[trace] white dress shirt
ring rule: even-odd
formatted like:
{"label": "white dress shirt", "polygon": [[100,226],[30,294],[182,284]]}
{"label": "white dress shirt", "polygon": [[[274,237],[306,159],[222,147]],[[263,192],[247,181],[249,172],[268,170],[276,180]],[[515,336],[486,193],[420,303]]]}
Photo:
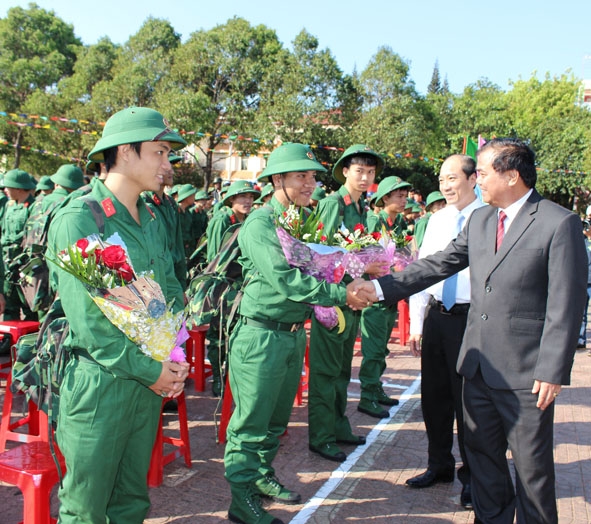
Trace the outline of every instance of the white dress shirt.
{"label": "white dress shirt", "polygon": [[[422,245],[419,252],[419,258],[423,258],[445,248],[455,237],[459,214],[462,214],[464,218],[463,225],[465,225],[474,210],[485,205],[477,198],[459,212],[455,206],[449,205],[433,214],[428,223]],[[422,335],[425,310],[431,296],[441,302],[444,281],[440,281],[423,291],[411,296],[409,301],[410,323],[410,334]],[[456,303],[470,303],[470,280],[469,267],[458,273],[456,293]]]}

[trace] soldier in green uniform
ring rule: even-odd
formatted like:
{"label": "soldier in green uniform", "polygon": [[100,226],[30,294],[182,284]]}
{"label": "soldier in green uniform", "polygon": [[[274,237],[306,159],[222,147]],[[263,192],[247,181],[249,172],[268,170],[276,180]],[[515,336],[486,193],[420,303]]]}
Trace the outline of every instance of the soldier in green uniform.
{"label": "soldier in green uniform", "polygon": [[276,234],[276,221],[289,205],[306,206],[315,186],[315,174],[326,170],[316,160],[310,148],[301,144],[287,143],[273,151],[259,180],[271,180],[276,190],[269,204],[252,212],[240,230],[239,243],[241,250],[240,262],[247,282],[239,308],[240,319],[230,337],[230,383],[236,406],[228,427],[225,455],[225,475],[231,487],[232,499],[228,516],[232,522],[247,524],[281,524],[280,520],[267,513],[261,506],[260,496],[266,496],[283,503],[298,503],[302,497],[281,484],[276,477],[272,462],[279,448],[279,438],[286,428],[301,375],[307,335],[302,325],[312,312],[308,304],[343,305],[347,300],[356,308],[367,304],[366,297],[354,295],[354,283],[347,287],[317,280],[288,265]]}
{"label": "soldier in green uniform", "polygon": [[[163,232],[165,236],[163,241],[172,255],[174,266],[174,273],[183,290],[186,291],[187,285],[187,266],[181,226],[180,217],[177,204],[174,199],[165,193],[165,187],[172,185],[174,173],[172,169],[165,173],[163,183],[158,191],[150,191],[144,192],[143,196],[149,206],[157,217],[164,224]],[[174,158],[169,158],[169,161],[174,161]],[[181,157],[177,157],[180,161]]]}
{"label": "soldier in green uniform", "polygon": [[426,208],[426,214],[415,223],[414,236],[417,248],[421,247],[422,243],[429,220],[433,213],[446,206],[446,202],[445,198],[440,191],[434,191],[427,196],[425,210]]}
{"label": "soldier in green uniform", "polygon": [[67,164],[62,166],[49,178],[55,183],[55,188],[53,192],[43,199],[42,208],[42,212],[48,214],[54,213],[64,202],[70,193],[80,188],[85,185],[83,172],[79,167],[71,164]]}
{"label": "soldier in green uniform", "polygon": [[176,193],[176,202],[177,202],[183,242],[184,251],[187,264],[187,269],[190,269],[190,265],[189,260],[196,247],[196,241],[194,229],[194,222],[191,210],[195,201],[196,188],[190,184],[186,183],[179,186]]}
{"label": "soldier in green uniform", "polygon": [[[59,524],[87,522],[139,524],[143,522],[150,506],[147,484],[147,475],[163,397],[176,397],[182,392],[189,365],[156,361],[147,356],[122,332],[106,318],[77,279],[64,271],[55,269],[58,279],[58,290],[70,329],[66,344],[72,353],[60,390],[60,406],[57,431],[57,441],[66,461],[66,472],[60,494]],[[131,107],[115,114],[106,122],[102,136],[90,154],[91,160],[104,160],[108,175],[107,181],[95,185],[90,194],[104,214],[103,239],[118,235],[125,244],[130,259],[136,272],[152,271],[167,300],[173,300],[176,311],[183,307],[182,290],[173,272],[171,255],[164,244],[153,240],[160,237],[161,222],[155,218],[140,195],[143,190],[159,190],[169,166],[168,155],[172,148],[184,145],[184,140],[170,129],[160,113],[151,109]],[[75,199],[58,212],[50,227],[48,244],[53,252],[60,252],[84,237],[100,231],[93,214],[84,199]]]}
{"label": "soldier in green uniform", "polygon": [[320,200],[324,199],[326,196],[326,192],[323,188],[319,187],[316,187],[312,195],[310,202],[310,207],[314,209],[316,208]]}
{"label": "soldier in green uniform", "polygon": [[[338,443],[361,445],[365,443],[365,437],[353,435],[349,421],[345,413],[347,402],[347,389],[350,381],[353,350],[358,331],[361,313],[347,308],[341,308],[347,324],[342,333],[338,333],[338,328],[328,329],[313,318],[310,339],[310,376],[308,397],[309,431],[309,449],[326,459],[341,462],[347,459],[345,453],[338,447]],[[348,148],[333,167],[333,178],[342,185],[338,191],[320,201],[317,208],[317,212],[327,231],[334,231],[344,226],[351,232],[358,223],[367,228],[366,204],[363,194],[373,183],[375,178],[381,171],[384,163],[381,157],[369,147],[358,143]],[[365,269],[367,273],[379,274],[380,269],[375,263]]]}
{"label": "soldier in green uniform", "polygon": [[18,169],[14,169],[4,174],[4,184],[9,200],[6,205],[2,221],[2,235],[0,241],[2,248],[2,256],[5,274],[4,279],[3,293],[6,300],[6,304],[4,312],[4,320],[21,320],[21,315],[27,320],[37,320],[37,314],[31,310],[21,295],[18,283],[20,277],[19,273],[20,263],[19,258],[23,251],[21,244],[25,231],[25,225],[34,201],[31,191],[35,186],[29,174],[25,171]]}
{"label": "soldier in green uniform", "polygon": [[[359,372],[359,378],[361,385],[361,398],[357,409],[361,412],[377,418],[386,418],[390,413],[380,406],[393,406],[398,404],[398,400],[390,398],[384,391],[382,386],[381,377],[386,367],[386,358],[389,353],[387,346],[396,319],[397,313],[395,306],[385,306],[377,302],[371,307],[364,310],[361,315],[361,349],[363,357]],[[404,209],[409,189],[411,185],[398,177],[392,176],[384,179],[379,183],[377,191],[374,197],[375,205],[382,210],[377,214],[373,213],[368,215],[368,232],[380,232],[384,230],[398,236],[404,233],[405,226],[401,214]]]}
{"label": "soldier in green uniform", "polygon": [[274,188],[272,184],[268,183],[262,189],[259,198],[254,201],[254,207],[256,208],[261,206],[270,201],[272,197],[274,192]]}
{"label": "soldier in green uniform", "polygon": [[[250,181],[240,180],[233,183],[225,194],[222,201],[225,206],[230,209],[225,213],[217,212],[210,221],[207,230],[207,264],[211,262],[219,252],[224,242],[235,228],[242,224],[252,209],[254,199],[260,196],[260,192],[254,189]],[[212,367],[212,392],[214,396],[219,397],[221,393],[221,372],[225,358],[225,347],[226,339],[225,326],[227,318],[227,314],[211,320],[207,335],[208,343],[208,358]],[[231,263],[228,269],[227,277],[233,280],[235,285],[233,290],[230,290],[226,296],[226,302],[231,303],[242,283],[241,266],[236,263]]]}

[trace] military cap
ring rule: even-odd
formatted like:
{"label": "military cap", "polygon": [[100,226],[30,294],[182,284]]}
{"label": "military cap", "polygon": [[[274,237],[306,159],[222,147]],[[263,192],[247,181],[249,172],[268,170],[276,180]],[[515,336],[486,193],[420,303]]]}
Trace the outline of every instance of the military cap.
{"label": "military cap", "polygon": [[363,144],[355,144],[346,149],[339,159],[335,164],[333,168],[332,175],[335,180],[341,184],[345,184],[346,179],[343,173],[343,166],[344,162],[348,157],[360,155],[369,155],[374,156],[377,162],[376,171],[376,177],[380,174],[384,165],[384,161],[382,157],[368,146]]}
{"label": "military cap", "polygon": [[209,200],[213,198],[213,196],[209,194],[204,190],[201,190],[196,193],[195,198],[196,202],[198,200]]}
{"label": "military cap", "polygon": [[105,125],[102,136],[88,156],[89,160],[100,161],[104,160],[103,154],[104,150],[120,145],[131,143],[157,141],[163,141],[171,143],[173,149],[178,149],[186,145],[186,141],[169,127],[168,123],[161,113],[150,108],[138,107],[131,107],[118,112],[109,118]]}
{"label": "military cap", "polygon": [[428,208],[434,203],[438,201],[445,200],[445,198],[440,191],[434,191],[428,194],[426,201],[426,207]]}
{"label": "military cap", "polygon": [[50,178],[55,184],[70,189],[75,190],[85,185],[83,172],[78,166],[71,164],[64,164]]}
{"label": "military cap", "polygon": [[43,176],[42,176],[37,184],[36,189],[39,190],[50,190],[54,189],[55,185],[54,183],[49,176],[45,175]]}
{"label": "military cap", "polygon": [[311,196],[311,200],[319,201],[325,198],[326,196],[326,192],[323,188],[319,187],[316,187],[313,192]]}
{"label": "military cap", "polygon": [[170,154],[168,158],[169,162],[172,164],[176,164],[182,161],[183,159],[183,157],[175,154]]}
{"label": "military cap", "polygon": [[4,178],[4,187],[9,188],[29,190],[36,188],[32,178],[29,173],[23,170],[19,169],[14,169],[5,173]]}
{"label": "military cap", "polygon": [[264,204],[264,200],[267,196],[272,195],[274,191],[274,187],[273,184],[267,183],[263,188],[261,192],[260,197],[253,203],[260,204]]}
{"label": "military cap", "polygon": [[383,197],[387,195],[393,191],[399,189],[404,189],[412,187],[410,183],[406,182],[400,178],[396,176],[391,176],[383,179],[379,184],[376,192],[372,199],[375,200],[375,204],[379,207],[383,207]]}
{"label": "military cap", "polygon": [[269,156],[266,167],[256,180],[270,182],[270,175],[301,171],[309,171],[326,172],[327,170],[317,161],[315,156],[309,146],[297,143],[285,143],[274,150]]}
{"label": "military cap", "polygon": [[222,201],[225,206],[231,206],[230,199],[234,196],[241,194],[253,194],[256,199],[261,195],[260,191],[256,190],[251,183],[245,180],[239,180],[231,184],[226,192]]}
{"label": "military cap", "polygon": [[177,192],[178,192],[178,195],[177,199],[179,203],[180,202],[185,199],[193,195],[197,192],[196,188],[191,184],[183,184],[181,185],[180,185]]}

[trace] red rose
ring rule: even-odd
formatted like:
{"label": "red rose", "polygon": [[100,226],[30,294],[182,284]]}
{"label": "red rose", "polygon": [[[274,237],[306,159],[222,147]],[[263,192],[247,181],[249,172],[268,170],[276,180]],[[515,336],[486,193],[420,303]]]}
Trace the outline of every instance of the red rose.
{"label": "red rose", "polygon": [[334,283],[340,283],[344,275],[345,270],[343,266],[340,265],[334,269],[333,273],[333,277]]}
{"label": "red rose", "polygon": [[112,245],[105,248],[102,252],[102,260],[107,267],[113,269],[118,269],[122,267],[126,263],[127,259],[126,253],[122,247],[117,245]]}
{"label": "red rose", "polygon": [[364,226],[362,224],[358,223],[358,224],[354,226],[354,231],[360,231],[358,232],[363,233],[365,230]]}
{"label": "red rose", "polygon": [[102,256],[103,250],[99,248],[96,248],[94,252],[96,262],[99,263],[102,261]]}
{"label": "red rose", "polygon": [[322,222],[319,222],[317,228],[318,231],[322,230],[324,226]]}
{"label": "red rose", "polygon": [[370,235],[376,240],[380,240],[381,238],[381,233],[379,232],[374,232]]}
{"label": "red rose", "polygon": [[322,235],[320,239],[320,241],[324,242],[328,240],[327,239],[326,235]]}
{"label": "red rose", "polygon": [[134,275],[133,270],[129,264],[125,263],[123,263],[123,264],[117,271],[118,275],[126,282],[132,282],[134,278]]}
{"label": "red rose", "polygon": [[89,241],[85,238],[81,238],[83,239],[79,239],[76,243],[76,246],[81,252],[83,258],[88,258],[88,254],[87,254],[86,250],[89,244]]}
{"label": "red rose", "polygon": [[406,242],[411,242],[413,240],[413,236],[411,235],[406,235],[405,238]]}

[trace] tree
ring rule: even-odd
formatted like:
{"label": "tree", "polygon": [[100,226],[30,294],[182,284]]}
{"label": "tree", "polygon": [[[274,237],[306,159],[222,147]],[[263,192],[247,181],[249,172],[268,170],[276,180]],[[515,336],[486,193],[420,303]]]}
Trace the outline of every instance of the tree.
{"label": "tree", "polygon": [[[73,27],[57,17],[53,11],[47,11],[32,2],[27,10],[16,6],[9,9],[6,18],[0,20],[0,104],[5,112],[22,113],[29,99],[33,94],[54,89],[59,81],[72,73],[77,51],[82,44],[74,34]],[[1,121],[0,126],[0,135],[14,145],[14,158],[13,167],[20,167],[22,148],[26,143],[28,134],[26,127],[12,127]],[[8,153],[5,147],[2,152]]]}
{"label": "tree", "polygon": [[442,89],[440,77],[439,66],[438,60],[436,60],[433,71],[431,80],[427,88],[427,93],[432,94],[439,94]]}

